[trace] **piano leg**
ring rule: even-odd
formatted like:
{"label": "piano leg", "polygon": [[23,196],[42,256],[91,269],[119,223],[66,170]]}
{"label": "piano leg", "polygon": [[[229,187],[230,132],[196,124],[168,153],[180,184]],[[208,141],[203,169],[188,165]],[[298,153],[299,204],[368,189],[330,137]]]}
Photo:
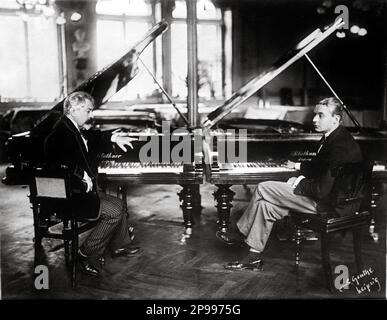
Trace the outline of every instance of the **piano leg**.
{"label": "piano leg", "polygon": [[227,232],[228,227],[232,205],[231,203],[235,194],[231,189],[230,190],[231,185],[227,185],[217,184],[218,189],[213,194],[214,198],[217,202],[216,206],[218,214],[218,227],[221,232]]}
{"label": "piano leg", "polygon": [[193,196],[193,190],[195,185],[182,185],[183,189],[178,193],[180,203],[181,202],[182,202],[181,209],[182,207],[185,230],[185,234],[184,234],[188,239],[192,233],[192,227],[194,223],[193,218],[194,201]]}
{"label": "piano leg", "polygon": [[193,207],[193,209],[195,216],[200,218],[202,206],[201,207],[201,202],[200,185],[198,184],[196,185],[192,185]]}

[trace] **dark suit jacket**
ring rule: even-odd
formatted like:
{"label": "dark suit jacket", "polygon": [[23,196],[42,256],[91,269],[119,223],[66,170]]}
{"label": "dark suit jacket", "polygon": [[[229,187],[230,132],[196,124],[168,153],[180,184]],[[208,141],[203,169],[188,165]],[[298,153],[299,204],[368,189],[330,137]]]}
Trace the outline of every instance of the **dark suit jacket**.
{"label": "dark suit jacket", "polygon": [[319,153],[309,162],[302,163],[301,168],[301,174],[307,177],[300,182],[293,192],[296,194],[310,197],[316,200],[318,204],[318,208],[325,208],[329,206],[330,199],[329,195],[332,189],[335,179],[333,172],[335,168],[347,163],[353,163],[362,161],[362,155],[359,145],[345,127],[339,125],[326,139]]}
{"label": "dark suit jacket", "polygon": [[[80,217],[91,219],[97,219],[99,214],[99,209],[100,203],[97,191],[97,185],[96,181],[97,171],[97,166],[95,160],[96,150],[95,146],[99,145],[103,139],[102,134],[98,131],[93,131],[89,130],[87,138],[89,152],[86,148],[79,131],[71,121],[66,116],[62,116],[53,128],[45,140],[44,149],[46,164],[65,165],[69,168],[72,178],[72,186],[74,202],[74,206],[76,208],[76,214]],[[86,185],[82,180],[85,171],[93,181],[93,188],[92,192],[86,193]]]}

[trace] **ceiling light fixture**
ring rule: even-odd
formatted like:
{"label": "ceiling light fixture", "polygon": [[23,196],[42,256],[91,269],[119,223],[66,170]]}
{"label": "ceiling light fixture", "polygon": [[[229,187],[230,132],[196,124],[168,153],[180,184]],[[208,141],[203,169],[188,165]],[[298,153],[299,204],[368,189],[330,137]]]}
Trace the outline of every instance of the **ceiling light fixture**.
{"label": "ceiling light fixture", "polygon": [[73,12],[70,17],[70,20],[76,22],[80,20],[81,20],[82,16],[81,14],[77,12]]}

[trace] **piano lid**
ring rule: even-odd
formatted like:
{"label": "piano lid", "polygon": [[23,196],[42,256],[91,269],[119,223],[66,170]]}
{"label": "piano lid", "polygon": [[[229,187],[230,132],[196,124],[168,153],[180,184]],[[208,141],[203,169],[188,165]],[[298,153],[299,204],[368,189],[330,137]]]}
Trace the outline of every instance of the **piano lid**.
{"label": "piano lid", "polygon": [[230,113],[237,107],[283,71],[306,54],[335,31],[344,25],[343,19],[339,18],[324,31],[317,29],[310,34],[297,44],[295,48],[277,60],[269,70],[263,72],[242,87],[220,106],[212,112],[208,114],[206,119],[203,124],[202,128],[205,130],[209,129]]}
{"label": "piano lid", "polygon": [[135,77],[138,71],[136,67],[136,63],[139,55],[143,52],[145,48],[168,28],[167,22],[163,21],[158,23],[152,28],[147,33],[132,49],[119,59],[110,65],[99,71],[75,89],[74,91],[84,91],[90,93],[93,97],[95,101],[95,108],[96,108],[105,103],[116,93]]}
{"label": "piano lid", "polygon": [[[168,29],[168,22],[162,21],[151,28],[142,39],[135,45],[127,53],[117,60],[94,74],[88,79],[77,87],[73,92],[82,91],[86,92],[92,95],[95,101],[95,108],[97,108],[108,101],[112,96],[125,86],[136,76],[138,70],[136,64],[139,55],[144,51],[146,47],[160,35]],[[55,105],[48,114],[47,113],[31,131],[36,134],[45,133],[50,130],[53,123],[48,119],[57,118],[57,114],[62,112],[64,99],[63,99]]]}

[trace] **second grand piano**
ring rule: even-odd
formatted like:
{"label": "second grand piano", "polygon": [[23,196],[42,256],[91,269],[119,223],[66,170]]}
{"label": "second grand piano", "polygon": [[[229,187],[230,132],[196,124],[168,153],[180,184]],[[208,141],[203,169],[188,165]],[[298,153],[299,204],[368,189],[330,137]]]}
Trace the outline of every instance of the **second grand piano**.
{"label": "second grand piano", "polygon": [[[278,180],[285,181],[290,177],[298,175],[295,170],[290,170],[282,165],[285,160],[290,160],[298,162],[307,161],[314,157],[321,135],[311,131],[309,126],[305,126],[295,123],[273,120],[232,119],[221,121],[241,104],[288,67],[302,57],[306,57],[311,62],[307,53],[341,26],[341,22],[338,20],[324,31],[318,29],[305,38],[291,51],[280,59],[267,71],[259,75],[236,92],[225,103],[209,114],[204,123],[205,141],[207,145],[209,166],[207,180],[218,187],[214,194],[217,205],[219,230],[227,231],[234,192],[229,188],[233,185],[240,185],[255,184],[267,180]],[[366,159],[375,162],[370,197],[371,210],[370,233],[376,240],[378,235],[374,234],[375,215],[377,199],[379,195],[378,184],[387,179],[387,136],[376,130],[362,128],[343,103],[344,110],[355,125],[351,132],[358,142]],[[246,151],[244,155],[236,156],[234,150],[228,150],[229,147],[239,149],[239,153]],[[328,85],[335,96],[333,89]]]}

